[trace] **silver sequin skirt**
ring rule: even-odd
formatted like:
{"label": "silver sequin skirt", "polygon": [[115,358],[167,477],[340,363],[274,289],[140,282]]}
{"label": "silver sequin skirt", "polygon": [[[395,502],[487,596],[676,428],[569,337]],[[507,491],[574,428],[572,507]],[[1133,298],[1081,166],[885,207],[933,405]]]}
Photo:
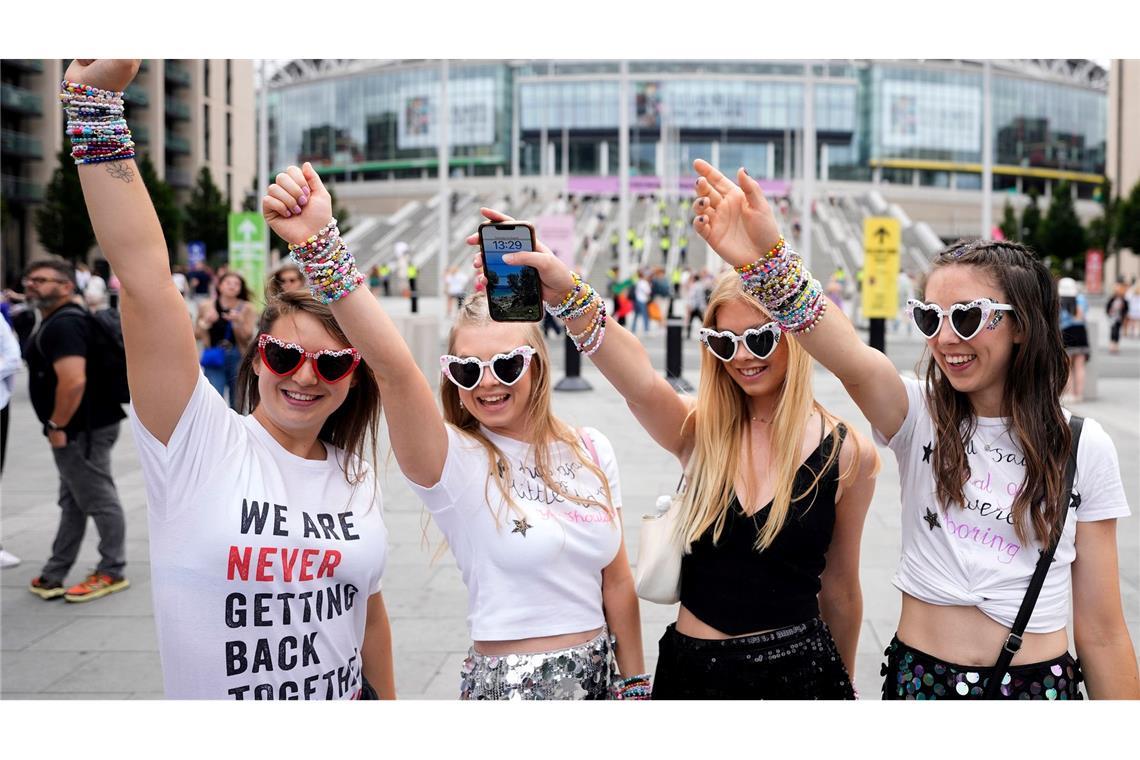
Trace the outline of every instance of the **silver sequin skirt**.
{"label": "silver sequin skirt", "polygon": [[610,698],[610,687],[616,671],[611,638],[606,628],[600,634],[586,643],[570,648],[540,653],[493,656],[478,654],[472,647],[461,668],[461,700],[602,700]]}

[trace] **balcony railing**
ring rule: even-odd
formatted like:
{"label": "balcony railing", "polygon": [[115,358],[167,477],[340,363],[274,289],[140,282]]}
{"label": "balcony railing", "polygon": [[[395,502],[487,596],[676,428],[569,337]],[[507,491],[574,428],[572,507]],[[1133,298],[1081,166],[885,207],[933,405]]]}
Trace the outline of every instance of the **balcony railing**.
{"label": "balcony railing", "polygon": [[191,174],[188,170],[175,167],[168,164],[165,168],[165,180],[171,187],[178,188],[189,188],[192,184]]}
{"label": "balcony railing", "polygon": [[3,153],[24,158],[42,158],[42,142],[39,137],[16,131],[4,129],[0,131],[0,147]]}
{"label": "balcony railing", "polygon": [[0,85],[0,107],[26,114],[35,115],[42,115],[42,101],[40,96],[30,91],[12,84],[4,83]]}
{"label": "balcony railing", "polygon": [[165,148],[168,153],[183,154],[189,154],[191,149],[189,140],[174,134],[167,132],[164,139]]}
{"label": "balcony railing", "polygon": [[164,74],[166,81],[181,87],[188,87],[191,82],[191,72],[184,67],[183,65],[172,60],[165,60]]}
{"label": "balcony railing", "polygon": [[190,116],[190,105],[172,97],[167,97],[165,101],[166,115],[171,118],[182,120],[189,120]]}
{"label": "balcony railing", "polygon": [[140,84],[130,84],[124,92],[124,103],[131,105],[145,107],[149,105],[149,97],[145,89]]}
{"label": "balcony railing", "polygon": [[42,185],[23,178],[3,174],[0,178],[0,189],[4,198],[12,202],[37,202],[42,201],[44,194]]}

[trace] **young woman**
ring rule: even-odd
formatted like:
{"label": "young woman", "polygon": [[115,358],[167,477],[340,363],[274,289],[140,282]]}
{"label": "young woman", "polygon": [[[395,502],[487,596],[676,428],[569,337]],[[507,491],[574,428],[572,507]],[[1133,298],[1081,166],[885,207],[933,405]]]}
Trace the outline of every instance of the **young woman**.
{"label": "young woman", "polygon": [[[1058,400],[1068,374],[1059,328],[1058,300],[1050,273],[1029,250],[1015,243],[983,241],[952,246],[936,257],[921,299],[911,304],[913,322],[926,338],[930,357],[922,381],[901,377],[887,356],[864,344],[839,309],[827,308],[818,284],[784,243],[759,185],[741,168],[735,183],[699,159],[695,229],[724,260],[741,270],[749,291],[785,320],[802,327],[795,340],[839,378],[872,425],[878,438],[896,454],[901,475],[903,522],[902,554],[894,582],[903,594],[901,616],[884,671],[884,698],[977,698],[983,696],[1028,587],[1039,555],[1064,522],[1056,555],[1022,641],[999,687],[1003,698],[1076,699],[1083,678],[1092,697],[1140,697],[1135,654],[1122,615],[1116,540],[1116,519],[1128,515],[1115,448],[1099,424],[1085,419],[1076,457],[1073,509],[1060,501],[1071,444],[1071,431]],[[1071,601],[1078,663],[1069,653],[1066,626]]]}
{"label": "young woman", "polygon": [[[679,396],[651,364],[644,347],[632,333],[607,318],[599,298],[548,251],[510,255],[510,262],[538,268],[548,304],[563,304],[567,328],[623,397],[651,438],[677,458],[688,477],[681,522],[688,551],[682,560],[680,614],[663,635],[653,689],[654,699],[854,698],[851,678],[862,615],[858,562],[862,526],[873,492],[878,459],[873,445],[817,403],[811,392],[811,359],[792,341],[782,340],[770,316],[742,291],[735,275],[718,278],[707,305],[701,337],[705,345],[697,398]],[[484,209],[487,219],[502,221],[503,215]]]}
{"label": "young woman", "polygon": [[270,299],[285,291],[308,292],[308,287],[297,263],[287,260],[279,265],[266,284],[266,298]]}
{"label": "young woman", "polygon": [[146,483],[155,618],[166,694],[170,698],[249,699],[349,699],[361,694],[365,675],[381,695],[394,697],[389,624],[379,587],[386,554],[386,530],[380,514],[380,494],[365,454],[374,446],[380,413],[375,378],[324,307],[306,294],[285,294],[269,305],[241,367],[240,386],[252,413],[244,418],[229,408],[203,376],[183,303],[171,277],[163,234],[133,158],[133,144],[122,117],[122,93],[138,69],[139,61],[77,60],[68,67],[62,93],[70,134],[90,134],[94,139],[73,138],[73,149],[90,217],[100,244],[122,281],[122,320],[132,401],[131,416]]}
{"label": "young woman", "polygon": [[[324,185],[308,163],[281,173],[263,201],[264,215],[273,228],[291,247],[315,293],[328,300],[339,323],[376,374],[387,417],[392,448],[401,471],[439,525],[460,568],[469,596],[468,619],[473,645],[460,675],[463,699],[606,699],[613,690],[626,697],[643,692],[643,664],[638,606],[622,536],[619,481],[612,446],[598,430],[573,428],[552,414],[549,355],[536,324],[490,321],[485,294],[476,294],[460,308],[441,361],[442,418],[428,384],[390,318],[372,295],[339,237]],[[615,682],[614,657],[625,678]]]}
{"label": "young woman", "polygon": [[1062,403],[1083,402],[1086,371],[1086,365],[1090,358],[1090,349],[1085,321],[1088,305],[1075,280],[1067,277],[1059,279],[1057,286],[1060,308],[1060,323],[1062,342],[1069,359],[1071,373],[1062,395]]}
{"label": "young woman", "polygon": [[195,337],[208,348],[222,349],[214,352],[204,351],[202,362],[204,373],[211,384],[224,399],[228,396],[230,407],[237,409],[237,378],[239,364],[254,335],[258,319],[256,309],[250,301],[248,289],[242,276],[235,272],[227,272],[218,281],[214,300],[203,304],[196,323]]}

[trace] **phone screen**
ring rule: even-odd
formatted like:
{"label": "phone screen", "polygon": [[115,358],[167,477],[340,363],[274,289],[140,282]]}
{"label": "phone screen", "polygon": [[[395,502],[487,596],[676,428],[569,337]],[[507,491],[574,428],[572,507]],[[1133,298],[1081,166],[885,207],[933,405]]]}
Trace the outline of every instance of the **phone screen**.
{"label": "phone screen", "polygon": [[537,270],[529,266],[510,265],[503,262],[503,255],[510,253],[533,250],[531,229],[524,225],[482,226],[480,233],[488,295],[490,317],[496,321],[540,321],[542,317],[541,289]]}

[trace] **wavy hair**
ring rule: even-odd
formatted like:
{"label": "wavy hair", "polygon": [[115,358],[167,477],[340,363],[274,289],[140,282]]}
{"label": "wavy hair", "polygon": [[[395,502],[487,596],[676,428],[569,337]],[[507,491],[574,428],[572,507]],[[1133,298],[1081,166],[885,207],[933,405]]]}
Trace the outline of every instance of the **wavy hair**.
{"label": "wavy hair", "polygon": [[[732,378],[720,360],[703,350],[696,405],[685,420],[683,431],[693,430],[695,443],[687,468],[688,485],[682,498],[682,513],[677,526],[685,546],[696,541],[712,526],[714,542],[720,539],[734,494],[735,475],[743,469],[745,483],[752,489],[754,469],[751,449],[742,446],[749,420],[748,396]],[[793,494],[796,473],[800,466],[800,446],[772,446],[776,485],[771,508],[754,546],[759,552],[769,547],[786,523],[792,503],[811,496],[813,504],[819,479],[840,456],[838,424],[842,421],[815,400],[812,389],[812,358],[797,342],[785,335],[780,341],[788,346],[788,365],[771,427],[771,441],[802,441],[809,419],[816,410],[831,427],[831,453],[808,487],[798,494]],[[744,291],[739,276],[731,269],[718,276],[704,316],[704,327],[715,327],[718,310],[729,302],[743,301],[755,310],[759,322],[772,319],[762,306]],[[841,477],[846,477],[858,463],[857,455]]]}
{"label": "wavy hair", "polygon": [[[349,455],[341,465],[348,484],[360,484],[367,474],[363,463],[370,462],[374,473],[376,469],[375,458],[381,412],[381,403],[379,387],[371,368],[362,360],[354,371],[355,384],[350,388],[344,401],[324,422],[318,435],[319,439],[346,451]],[[238,408],[245,413],[253,412],[260,402],[258,379],[252,368],[258,353],[258,340],[261,334],[270,332],[273,325],[278,319],[298,313],[306,313],[316,318],[330,335],[345,345],[351,345],[329,308],[304,291],[284,291],[268,300],[260,319],[257,333],[243,356],[238,375]]]}
{"label": "wavy hair", "polygon": [[[525,334],[524,343],[536,349],[528,370],[531,375],[531,393],[526,402],[525,436],[534,453],[535,470],[548,489],[566,499],[583,505],[599,507],[616,520],[612,494],[605,474],[586,450],[578,432],[557,418],[551,410],[551,386],[549,354],[539,326],[535,323],[526,323],[520,326]],[[482,433],[478,420],[461,404],[458,387],[444,378],[440,379],[440,396],[445,421],[483,446],[488,456],[488,472],[484,487],[485,498],[490,510],[490,484],[495,483],[508,509],[519,512],[511,493],[511,470],[501,464],[508,460],[501,450]],[[553,478],[552,448],[557,443],[567,444],[577,461],[598,478],[603,488],[607,503],[566,493]],[[463,328],[484,326],[490,323],[486,293],[476,293],[463,301],[448,336],[447,352],[454,355],[457,333]],[[501,515],[492,511],[497,526]]]}
{"label": "wavy hair", "polygon": [[[1003,391],[1001,415],[1011,418],[1010,435],[1020,444],[1025,460],[1025,477],[1012,505],[1015,533],[1025,543],[1030,525],[1039,542],[1047,545],[1060,531],[1061,498],[1065,469],[1072,443],[1071,432],[1058,400],[1068,381],[1069,360],[1063,346],[1059,325],[1059,299],[1051,273],[1030,248],[1014,242],[980,240],[972,242],[960,241],[939,252],[921,287],[924,293],[931,274],[946,266],[972,266],[989,273],[1014,309],[1009,314],[1024,340],[1014,344]],[[943,505],[965,505],[964,486],[971,474],[965,448],[976,430],[977,418],[969,397],[953,388],[931,355],[926,366],[927,403],[937,438],[932,460],[938,500]]]}

